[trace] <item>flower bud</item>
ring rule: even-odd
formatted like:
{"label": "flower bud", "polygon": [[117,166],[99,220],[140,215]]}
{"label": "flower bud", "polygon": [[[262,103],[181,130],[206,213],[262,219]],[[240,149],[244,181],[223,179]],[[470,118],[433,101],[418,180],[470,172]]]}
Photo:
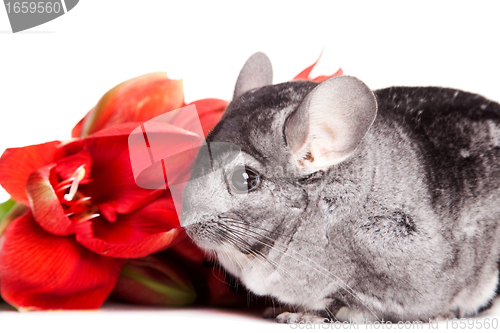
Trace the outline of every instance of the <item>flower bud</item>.
{"label": "flower bud", "polygon": [[84,137],[105,128],[118,124],[126,122],[143,122],[169,111],[177,109],[184,105],[184,96],[181,80],[172,80],[168,78],[164,72],[156,72],[137,77],[121,83],[110,90],[101,98],[97,104],[75,127],[72,132],[72,137]]}

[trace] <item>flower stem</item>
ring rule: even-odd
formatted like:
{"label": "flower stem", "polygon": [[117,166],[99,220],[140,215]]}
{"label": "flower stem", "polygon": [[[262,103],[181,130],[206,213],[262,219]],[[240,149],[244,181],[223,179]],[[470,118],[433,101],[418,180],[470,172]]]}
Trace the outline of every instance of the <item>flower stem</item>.
{"label": "flower stem", "polygon": [[171,305],[179,306],[192,304],[196,298],[196,293],[192,287],[189,282],[186,286],[169,285],[156,281],[151,278],[142,275],[127,267],[124,267],[122,270],[120,275],[124,277],[129,278],[138,282],[156,292],[164,295],[168,295],[171,299]]}

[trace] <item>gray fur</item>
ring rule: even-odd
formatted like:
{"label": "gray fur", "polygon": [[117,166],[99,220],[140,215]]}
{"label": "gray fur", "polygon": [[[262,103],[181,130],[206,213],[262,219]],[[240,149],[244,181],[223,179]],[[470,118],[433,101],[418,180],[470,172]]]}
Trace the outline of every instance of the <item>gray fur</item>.
{"label": "gray fur", "polygon": [[[286,140],[285,124],[317,85],[312,82],[298,81],[263,87],[241,95],[231,103],[220,122],[208,136],[207,144],[215,152],[200,155],[185,190],[181,223],[199,246],[214,254],[225,268],[256,294],[270,296],[302,313],[298,315],[286,312],[278,317],[278,321],[327,316],[331,318],[361,320],[428,320],[432,318],[473,315],[496,295],[500,254],[500,204],[500,105],[479,96],[451,89],[394,87],[374,92],[378,105],[377,118],[361,138],[355,150],[344,160],[332,164],[329,168],[306,174],[291,164],[296,156]],[[245,165],[261,174],[261,183],[255,190],[236,195],[227,180],[234,167]],[[229,142],[242,149],[238,155],[221,152],[215,153],[218,142]]]}

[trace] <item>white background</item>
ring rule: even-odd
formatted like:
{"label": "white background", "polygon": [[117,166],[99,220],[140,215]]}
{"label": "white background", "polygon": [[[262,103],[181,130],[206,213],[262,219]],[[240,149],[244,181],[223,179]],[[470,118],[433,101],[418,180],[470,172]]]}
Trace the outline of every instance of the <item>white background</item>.
{"label": "white background", "polygon": [[[72,128],[108,89],[127,79],[152,71],[166,71],[170,78],[183,79],[186,102],[211,97],[229,100],[240,68],[249,56],[256,51],[266,52],[273,62],[275,83],[286,81],[314,62],[323,49],[323,56],[312,75],[332,74],[340,67],[348,74],[358,76],[373,89],[396,85],[427,85],[452,87],[478,93],[500,102],[500,38],[499,9],[495,1],[417,1],[412,3],[400,1],[338,1],[278,2],[264,1],[226,2],[206,1],[202,2],[146,0],[82,0],[74,9],[56,20],[17,34],[11,34],[6,11],[0,6],[0,153],[6,148],[35,144],[69,137]],[[197,315],[187,318],[168,315],[168,321],[162,323],[162,316],[139,315],[142,321],[156,323],[166,332],[171,324],[196,321]],[[221,314],[219,322],[216,316],[208,316],[223,326],[232,321]],[[97,323],[110,317],[96,315]],[[0,201],[6,200],[8,196],[2,189]],[[10,314],[12,321],[23,321],[20,317]],[[241,326],[251,329],[252,320]],[[93,320],[84,320],[84,325],[92,325]],[[204,319],[199,318],[198,323],[202,328]]]}

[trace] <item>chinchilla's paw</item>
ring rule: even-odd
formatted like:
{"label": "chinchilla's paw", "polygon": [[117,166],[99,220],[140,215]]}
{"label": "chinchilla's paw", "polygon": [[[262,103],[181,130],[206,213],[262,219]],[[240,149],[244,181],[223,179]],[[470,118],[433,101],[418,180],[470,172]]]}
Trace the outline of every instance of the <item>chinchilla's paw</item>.
{"label": "chinchilla's paw", "polygon": [[276,321],[279,323],[290,323],[288,324],[295,323],[323,323],[328,322],[328,318],[325,318],[314,313],[301,312],[297,313],[287,312],[283,312],[276,317]]}
{"label": "chinchilla's paw", "polygon": [[362,324],[368,322],[366,321],[371,321],[371,322],[379,320],[381,320],[371,313],[365,313],[354,310],[347,307],[343,306],[338,311],[335,316],[337,321],[341,321],[342,322],[346,321],[349,322]]}
{"label": "chinchilla's paw", "polygon": [[449,311],[445,311],[439,315],[433,318],[429,318],[428,322],[434,322],[445,321],[448,319],[455,319],[460,317],[458,311],[454,311],[450,310]]}
{"label": "chinchilla's paw", "polygon": [[274,319],[279,315],[285,312],[293,312],[293,311],[290,307],[282,305],[280,306],[267,307],[264,311],[263,314],[263,318],[268,319]]}

